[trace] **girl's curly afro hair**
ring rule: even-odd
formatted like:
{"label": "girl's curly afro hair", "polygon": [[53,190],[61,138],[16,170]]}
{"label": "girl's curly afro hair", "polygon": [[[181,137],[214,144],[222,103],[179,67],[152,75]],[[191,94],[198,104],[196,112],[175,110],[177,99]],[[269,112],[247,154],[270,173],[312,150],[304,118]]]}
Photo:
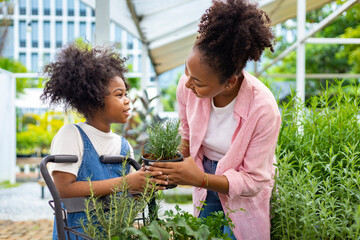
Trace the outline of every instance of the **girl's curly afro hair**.
{"label": "girl's curly afro hair", "polygon": [[111,79],[117,76],[123,79],[127,89],[129,88],[124,75],[127,71],[124,63],[126,59],[121,57],[114,48],[93,48],[86,44],[81,44],[71,43],[61,50],[56,57],[55,61],[50,63],[44,67],[44,74],[48,80],[46,84],[41,98],[44,102],[48,102],[53,106],[61,104],[65,105],[65,110],[74,109],[85,117],[92,117],[94,113],[105,106],[104,99],[108,93],[108,84]]}
{"label": "girl's curly afro hair", "polygon": [[244,69],[248,60],[258,61],[264,49],[268,47],[273,51],[273,44],[274,36],[270,27],[271,20],[263,10],[257,8],[257,5],[249,3],[248,0],[215,0],[210,8],[206,10],[205,14],[201,18],[199,25],[198,33],[194,48],[200,50],[203,57],[203,61],[207,63],[213,70],[219,74],[221,83],[225,83],[232,75],[240,75],[242,70]]}

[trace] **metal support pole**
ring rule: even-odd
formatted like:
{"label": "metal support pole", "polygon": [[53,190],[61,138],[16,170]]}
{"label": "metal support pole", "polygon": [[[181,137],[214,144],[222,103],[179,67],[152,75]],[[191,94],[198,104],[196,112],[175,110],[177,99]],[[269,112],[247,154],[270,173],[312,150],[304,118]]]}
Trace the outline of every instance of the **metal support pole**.
{"label": "metal support pole", "polygon": [[95,44],[98,45],[104,45],[104,44],[109,42],[110,34],[110,0],[96,0],[96,9],[95,13],[96,17],[95,22]]}
{"label": "metal support pole", "polygon": [[143,43],[142,45],[141,62],[141,90],[146,90],[147,86],[147,83],[149,79],[149,73],[147,63],[148,56],[148,52],[147,45]]}
{"label": "metal support pole", "polygon": [[296,90],[298,99],[302,102],[306,101],[305,100],[305,43],[300,41],[304,38],[305,34],[306,11],[306,1],[302,0],[297,0],[297,40],[299,43],[297,49],[297,53],[296,74]]}

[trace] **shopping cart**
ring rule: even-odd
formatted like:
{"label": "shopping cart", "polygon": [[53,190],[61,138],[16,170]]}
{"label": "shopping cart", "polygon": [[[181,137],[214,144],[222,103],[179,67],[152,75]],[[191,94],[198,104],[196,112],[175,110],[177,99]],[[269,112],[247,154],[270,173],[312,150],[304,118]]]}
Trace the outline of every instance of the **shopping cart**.
{"label": "shopping cart", "polygon": [[[59,163],[76,163],[78,159],[76,155],[49,155],[42,159],[40,166],[40,171],[49,190],[53,199],[49,201],[50,206],[53,208],[56,222],[56,227],[59,240],[70,239],[70,233],[74,234],[76,238],[81,237],[85,239],[93,239],[77,229],[82,229],[82,226],[69,227],[67,223],[67,214],[82,212],[86,209],[86,197],[66,198],[61,198],[51,177],[47,168],[47,164],[50,162]],[[101,156],[100,159],[101,163],[116,164],[123,163],[124,160],[138,171],[141,167],[138,162],[133,159],[118,155],[107,156]],[[156,205],[155,198],[153,198],[148,204],[148,209],[143,211],[135,220],[138,224],[142,221],[144,225],[146,220],[145,211],[149,214],[150,220],[157,219],[156,210]],[[98,198],[104,206],[109,206],[109,197]],[[129,197],[133,197],[130,194]]]}

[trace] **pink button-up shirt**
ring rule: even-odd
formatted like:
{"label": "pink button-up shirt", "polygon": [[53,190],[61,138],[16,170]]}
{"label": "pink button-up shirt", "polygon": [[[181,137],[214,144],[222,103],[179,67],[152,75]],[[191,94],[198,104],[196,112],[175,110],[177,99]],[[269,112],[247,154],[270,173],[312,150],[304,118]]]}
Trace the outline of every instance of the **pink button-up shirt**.
{"label": "pink button-up shirt", "polygon": [[[225,212],[229,214],[235,226],[233,230],[234,234],[238,240],[259,239],[270,239],[270,198],[274,181],[273,178],[275,170],[275,151],[281,120],[277,104],[270,90],[256,78],[243,70],[244,78],[237,97],[233,114],[238,124],[233,136],[229,150],[226,154],[218,163],[215,174],[227,176],[229,184],[229,194],[218,194]],[[182,138],[189,140],[190,154],[199,168],[203,170],[202,160],[203,158],[202,143],[207,131],[208,122],[210,115],[211,103],[209,98],[197,98],[191,90],[185,87],[187,78],[184,74],[179,81],[177,92],[178,108],[179,117],[182,125]],[[193,200],[194,206],[194,215],[198,216],[199,212],[196,207],[202,206],[201,201],[205,201],[207,189],[194,188]],[[230,213],[229,210],[236,210]]]}

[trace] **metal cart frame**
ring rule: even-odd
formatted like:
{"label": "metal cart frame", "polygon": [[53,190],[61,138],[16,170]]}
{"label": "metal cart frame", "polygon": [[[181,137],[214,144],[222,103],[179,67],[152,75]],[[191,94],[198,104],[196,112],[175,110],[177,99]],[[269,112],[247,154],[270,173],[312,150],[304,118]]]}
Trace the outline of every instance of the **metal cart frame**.
{"label": "metal cart frame", "polygon": [[[78,159],[76,155],[49,155],[42,159],[40,166],[40,171],[49,190],[53,199],[49,201],[50,206],[53,208],[56,221],[56,225],[58,237],[59,240],[66,240],[66,234],[69,240],[70,238],[70,233],[73,233],[78,240],[78,236],[87,239],[93,239],[83,233],[76,230],[76,228],[81,228],[81,226],[69,227],[67,223],[67,213],[83,212],[85,209],[85,203],[86,197],[69,198],[65,198],[61,199],[58,191],[51,177],[47,168],[47,164],[50,162],[57,163],[76,163]],[[137,170],[141,168],[140,164],[136,161],[134,159],[119,155],[108,155],[99,157],[102,163],[122,163],[125,161],[132,166]],[[148,203],[149,215],[156,219],[157,217],[155,212],[156,206],[155,197]],[[142,217],[135,220],[143,220],[143,224],[145,224],[145,214],[143,210]],[[102,197],[101,200],[106,204],[108,197]]]}

